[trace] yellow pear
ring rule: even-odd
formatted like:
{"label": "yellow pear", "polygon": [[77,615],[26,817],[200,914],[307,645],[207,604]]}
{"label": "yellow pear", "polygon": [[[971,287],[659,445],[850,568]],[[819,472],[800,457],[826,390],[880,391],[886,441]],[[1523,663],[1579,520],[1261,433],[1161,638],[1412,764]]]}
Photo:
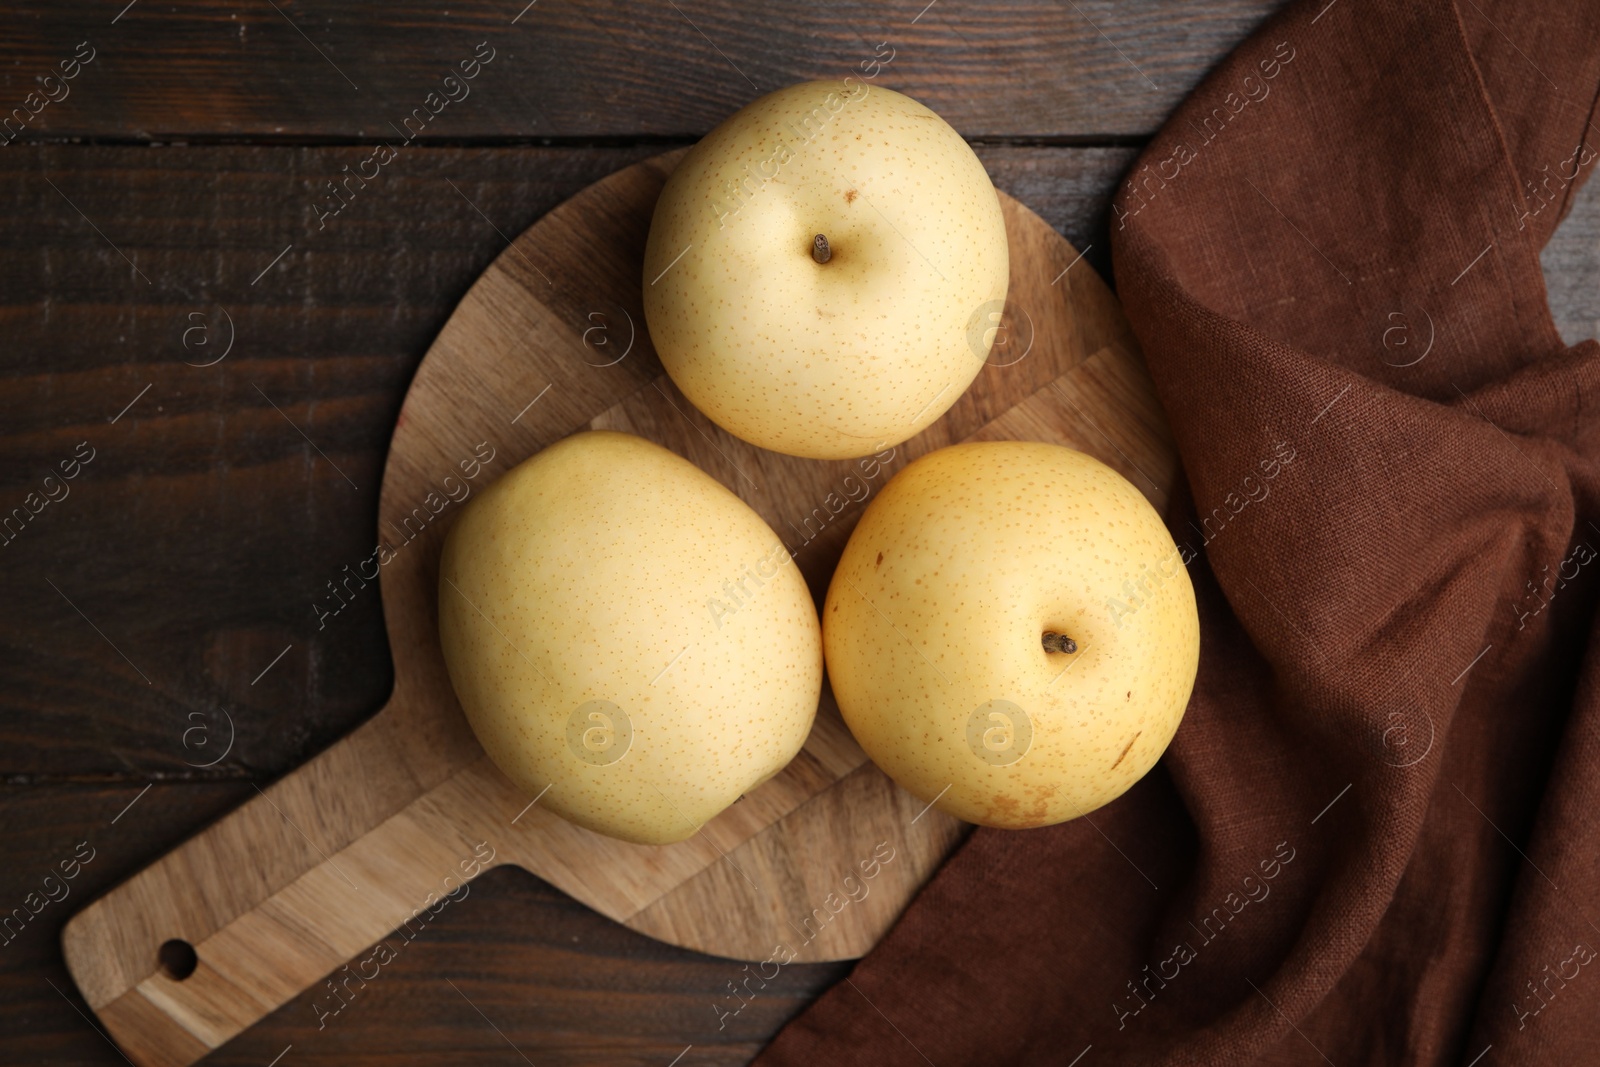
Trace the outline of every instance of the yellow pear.
{"label": "yellow pear", "polygon": [[568,437],[521,463],[471,502],[449,534],[440,563],[439,629],[453,688],[480,742],[501,771],[542,806],[590,830],[637,843],[662,844],[680,840],[790,762],[810,733],[822,682],[821,636],[813,599],[782,541],[752,509],[707,473],[660,446],[628,434],[598,431]]}
{"label": "yellow pear", "polygon": [[1071,819],[1112,801],[1151,769],[1175,733],[1191,692],[1198,664],[1199,626],[1193,590],[1181,555],[1156,512],[1132,484],[1097,460],[1068,448],[1031,442],[984,442],[945,447],[908,465],[882,489],[853,532],[827,593],[823,621],[826,662],[834,694],[852,733],[876,764],[908,791],[962,820],[1004,828],[1038,827]]}
{"label": "yellow pear", "polygon": [[984,365],[1009,285],[1008,245],[998,197],[981,162],[958,133],[927,107],[902,94],[850,78],[799,84],[762,97],[731,116],[691,149],[667,180],[653,216],[644,259],[644,308],[652,340],[664,366],[685,396],[725,430],[763,448],[810,458],[854,458],[903,441],[933,422],[958,399]]}

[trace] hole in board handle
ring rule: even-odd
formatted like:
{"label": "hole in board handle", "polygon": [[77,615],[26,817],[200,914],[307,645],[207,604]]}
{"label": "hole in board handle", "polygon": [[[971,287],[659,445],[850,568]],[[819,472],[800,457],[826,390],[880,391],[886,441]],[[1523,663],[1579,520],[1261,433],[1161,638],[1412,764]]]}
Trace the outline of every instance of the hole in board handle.
{"label": "hole in board handle", "polygon": [[173,980],[182,981],[190,977],[196,969],[198,962],[196,951],[190,943],[181,939],[170,939],[162,944],[158,951],[158,959],[164,974]]}

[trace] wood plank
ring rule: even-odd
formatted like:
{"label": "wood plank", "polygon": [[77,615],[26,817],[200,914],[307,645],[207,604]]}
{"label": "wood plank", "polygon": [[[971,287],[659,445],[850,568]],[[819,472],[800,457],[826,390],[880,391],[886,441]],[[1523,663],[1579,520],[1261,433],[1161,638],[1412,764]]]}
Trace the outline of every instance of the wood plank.
{"label": "wood plank", "polygon": [[[500,1063],[521,1062],[474,1009],[478,1007],[535,1062],[542,1065],[665,1064],[692,1042],[697,1063],[744,1063],[791,1016],[849,969],[799,958],[764,986],[753,981],[741,1001],[728,988],[745,980],[744,965],[671,947],[612,923],[528,874],[508,867],[474,881],[467,894],[443,910],[380,971],[335,1017],[324,1014],[333,1003],[327,988],[310,989],[206,1061],[262,1067],[292,1043],[290,1064]],[[40,783],[0,788],[0,824],[6,828],[7,863],[0,865],[0,903],[19,908],[84,840],[96,851],[69,882],[64,900],[46,905],[0,953],[0,1026],[7,1062],[125,1065],[127,1061],[90,1026],[62,962],[58,942],[61,926],[80,906],[254,792],[242,781],[204,784],[157,784],[141,797],[142,784]]]}
{"label": "wood plank", "polygon": [[[211,1],[184,4],[95,4],[77,0],[12,14],[6,30],[0,108],[24,107],[22,138],[128,138],[163,142],[201,137],[388,139],[430,92],[441,93],[419,135],[431,141],[493,138],[696,137],[759,94],[811,78],[840,77],[891,57],[878,82],[918,97],[971,137],[1091,137],[1148,135],[1211,67],[1281,0],[1144,0],[1132,4],[1106,0],[946,0],[937,4],[864,2],[751,4],[714,0],[676,4],[554,0],[451,4],[290,2],[240,6]],[[84,40],[94,58],[64,87],[50,86],[59,102],[27,105],[35,80],[71,60]],[[485,42],[490,61],[457,88],[443,82]]]}
{"label": "wood plank", "polygon": [[47,782],[0,787],[0,827],[4,828],[5,863],[0,863],[0,1023],[7,1062],[127,1063],[78,1013],[87,1010],[64,966],[59,945],[60,931],[69,918],[132,871],[160,856],[202,825],[231,809],[254,791],[244,782],[154,784],[146,791],[146,783]]}
{"label": "wood plank", "polygon": [[[86,439],[96,457],[0,554],[0,599],[17,607],[0,619],[0,775],[280,775],[346,733],[380,706],[392,681],[376,596],[357,597],[319,630],[313,604],[330,603],[327,585],[367,553],[379,471],[404,387],[435,332],[503,240],[593,180],[652,152],[647,148],[421,150],[323,231],[292,228],[317,175],[337,173],[350,149],[224,147],[172,149],[13,146],[0,165],[0,319],[8,358],[0,369],[0,515],[8,514]],[[1131,149],[980,147],[997,185],[1030,204],[1104,270],[1107,204]],[[1555,317],[1569,341],[1600,334],[1600,185],[1589,185],[1543,255]],[[153,271],[148,285],[43,178],[49,177],[122,251]],[[220,308],[230,312],[237,340],[226,360],[206,369],[228,332]],[[284,417],[309,434],[360,489],[338,476]],[[224,760],[202,771],[226,744],[230,718],[239,738]],[[250,284],[292,240],[295,245],[267,275]],[[447,184],[468,192],[494,228]],[[108,421],[151,386],[114,425]]]}
{"label": "wood plank", "polygon": [[[78,987],[113,1037],[143,1066],[180,1067],[219,1047],[334,969],[371,981],[360,951],[394,927],[436,911],[436,897],[498,863],[522,865],[607,917],[704,952],[756,962],[799,938],[813,960],[855,958],[873,945],[961,836],[952,819],[903,794],[866,761],[826,696],[805,754],[677,845],[633,846],[581,830],[511,786],[474,744],[450,688],[437,638],[438,547],[456,511],[433,489],[493,476],[582,426],[633,429],[699,463],[776,528],[866,469],[857,460],[814,461],[766,452],[729,435],[697,413],[664,374],[647,335],[631,337],[632,359],[594,366],[587,300],[603,296],[623,312],[615,326],[642,321],[640,264],[653,206],[680,150],[623,168],[545,215],[496,258],[454,310],[409,385],[384,465],[377,536],[391,548],[380,573],[386,627],[397,661],[395,692],[378,716],[78,914],[63,931],[63,952]],[[977,378],[937,423],[872,459],[884,478],[911,459],[996,426],[1019,402],[1035,409],[1018,427],[1084,443],[1090,453],[1164,475],[1149,491],[1164,500],[1177,466],[1135,343],[1114,297],[1077,252],[1037,215],[1000,193],[1010,252],[1007,331]],[[785,542],[818,594],[835,563],[838,538],[817,539],[792,519]],[[829,534],[844,534],[861,513],[855,495],[822,513]],[[163,943],[196,952],[198,963],[175,975],[157,963]],[[678,646],[675,637],[641,651],[666,661]],[[480,611],[496,613],[493,590],[478,590]],[[843,898],[831,888],[834,877],[849,878]],[[898,854],[904,858],[879,882],[880,869]],[[800,902],[799,921],[783,912]]]}
{"label": "wood plank", "polygon": [[[17,607],[0,622],[0,670],[7,682],[0,770],[12,774],[197,774],[226,747],[229,715],[238,740],[213,773],[274,776],[302,762],[371,714],[387,697],[392,679],[375,589],[320,623],[314,605],[338,606],[327,585],[371,552],[380,471],[401,398],[422,353],[468,286],[505,245],[498,232],[447,184],[451,180],[512,234],[581,188],[652,150],[441,151],[416,159],[314,240],[289,229],[303,213],[312,175],[335,173],[348,152],[332,149],[135,149],[14,147],[4,155],[0,245],[0,325],[5,333],[0,510],[8,515],[83,440],[97,451],[60,502],[49,505],[1,550],[0,599]],[[151,285],[136,277],[117,249],[139,262]]]}
{"label": "wood plank", "polygon": [[[360,403],[337,411],[334,457],[348,470],[377,466],[399,392],[433,330],[500,241],[465,205],[454,226],[423,220],[450,190],[443,177],[484,183],[478,202],[508,233],[591,180],[650,149],[433,151],[415,157],[438,168],[405,175],[365,218],[352,208],[306,260],[286,256],[294,287],[247,284],[275,253],[273,218],[297,207],[305,187],[280,188],[324,169],[344,149],[218,149],[14,148],[4,160],[0,307],[11,357],[0,371],[0,450],[15,460],[0,471],[0,487],[18,500],[90,427],[99,428],[158,371],[161,380],[116,426],[146,422],[115,470],[97,457],[58,510],[53,504],[27,538],[5,548],[23,560],[0,569],[5,602],[17,606],[0,624],[5,751],[0,767],[14,783],[56,772],[125,776],[136,784],[111,786],[94,819],[104,824],[142,788],[144,773],[276,775],[367,716],[387,688],[387,656],[374,605],[354,604],[329,625],[347,651],[324,646],[267,700],[240,703],[272,683],[293,652],[252,690],[247,683],[287,641],[251,633],[256,626],[306,627],[305,593],[358,556],[338,552],[337,535],[371,524],[376,492],[357,494],[318,463],[313,451],[254,426],[243,441],[227,436],[253,402],[233,391],[185,383],[180,358],[206,359],[180,345],[191,294],[259,314],[258,346],[238,348],[222,365],[284,363],[316,390],[334,383]],[[490,874],[456,916],[463,929],[417,947],[438,954],[396,964],[367,1000],[318,1033],[309,993],[227,1047],[213,1062],[267,1063],[291,1041],[313,1061],[393,1062],[422,1047],[439,1060],[505,1057],[490,1041],[453,1053],[478,1016],[416,1015],[452,991],[429,973],[436,966],[494,1012],[462,979],[490,949],[509,1021],[494,1016],[522,1047],[560,1034],[551,1062],[667,1062],[693,1038],[701,1013],[713,1023],[695,1044],[713,1062],[743,1062],[779,1024],[840,972],[830,969],[793,995],[797,963],[719,1033],[711,1007],[684,990],[717,992],[743,973],[724,974],[646,939],[607,940],[618,929],[517,871]],[[40,980],[40,970],[68,990],[53,930],[42,925],[29,957],[13,945],[0,1026],[19,1061],[123,1062]],[[1121,166],[1101,150],[990,148],[981,150],[1000,186],[1018,194],[1083,247]],[[1600,188],[1590,186],[1544,256],[1553,306],[1569,340],[1595,335],[1600,299]],[[133,251],[140,261],[162,249],[188,270],[189,294],[135,294],[125,264],[37,179],[44,160],[56,182],[95,217],[135,218],[151,203],[167,211]],[[98,855],[109,885],[250,793],[248,786],[229,783],[154,788],[116,828],[168,791],[157,845]],[[153,646],[192,645],[162,679],[162,701],[144,704],[145,684],[37,575],[85,574],[100,600],[73,599],[105,630],[104,609]],[[35,784],[27,807],[7,806],[1,819],[19,877],[28,869],[27,831],[64,825],[60,840],[74,844],[78,786]],[[182,766],[210,755],[181,746],[186,712],[220,705],[242,716],[242,751],[207,773]],[[175,469],[205,528],[143,503]],[[362,265],[362,250],[376,254],[383,270]],[[28,889],[5,881],[15,905]],[[313,530],[295,518],[320,514]],[[81,189],[60,178],[83,173]]]}
{"label": "wood plank", "polygon": [[[370,553],[380,471],[402,395],[421,356],[464,291],[513,235],[591,182],[652,151],[648,149],[432,149],[415,153],[323,230],[300,227],[315,176],[338,173],[350,149],[15,147],[0,157],[1,322],[9,358],[0,369],[0,514],[9,514],[83,440],[97,451],[59,503],[49,504],[1,551],[0,600],[17,607],[0,619],[0,774],[283,774],[370,716],[386,699],[392,680],[378,597],[369,589],[320,624],[314,605],[338,606],[327,586]],[[1104,252],[1105,203],[1129,150],[985,148],[982,154],[1001,185],[1033,194],[1053,227],[1094,248],[1080,270]],[[197,769],[223,753],[231,722],[238,741],[215,768]],[[234,348],[219,364],[200,367],[221,354],[232,322]],[[143,283],[118,251],[138,263],[152,284]]]}

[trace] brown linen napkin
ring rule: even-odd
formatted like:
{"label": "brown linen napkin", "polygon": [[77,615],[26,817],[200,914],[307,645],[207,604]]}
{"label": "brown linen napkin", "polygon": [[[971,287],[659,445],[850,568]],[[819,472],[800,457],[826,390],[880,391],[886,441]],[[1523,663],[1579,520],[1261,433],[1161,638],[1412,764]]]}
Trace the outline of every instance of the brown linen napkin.
{"label": "brown linen napkin", "polygon": [[770,1046],[760,1064],[1337,1064],[1600,1064],[1600,666],[1589,646],[1600,570],[1600,344],[1563,345],[1547,309],[1538,253],[1599,159],[1600,3],[1540,0],[1313,0],[1290,6],[1236,51],[1182,106],[1131,171],[1111,220],[1118,283],[1176,433],[1192,493],[1172,514],[1176,540],[1191,547],[1203,629],[1201,669],[1187,717],[1163,764],[1125,797],[1095,815],[1044,831],[975,833],[873,953]]}

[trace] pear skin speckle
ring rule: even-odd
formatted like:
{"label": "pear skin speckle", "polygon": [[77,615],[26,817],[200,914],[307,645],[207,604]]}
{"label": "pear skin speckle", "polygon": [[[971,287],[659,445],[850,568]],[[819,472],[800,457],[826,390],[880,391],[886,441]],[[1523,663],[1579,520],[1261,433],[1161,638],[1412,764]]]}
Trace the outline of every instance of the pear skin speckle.
{"label": "pear skin speckle", "polygon": [[[959,819],[1016,830],[1056,823],[1093,811],[1120,795],[1152,768],[1175,734],[1191,693],[1198,664],[1200,626],[1186,563],[1154,509],[1131,483],[1097,460],[1062,446],[1029,442],[981,442],[943,448],[912,463],[894,477],[868,506],[847,545],[824,602],[824,642],[829,679],[846,723],[873,761],[904,788]],[[1046,632],[1072,637],[1077,652],[1046,650]]]}
{"label": "pear skin speckle", "polygon": [[598,430],[567,437],[520,464],[468,503],[446,541],[440,563],[439,628],[450,679],[469,721],[491,759],[531,800],[585,828],[633,842],[661,845],[682,839],[788,764],[810,734],[822,682],[821,635],[814,602],[786,547],[761,517],[715,479],[676,454],[633,435]]}
{"label": "pear skin speckle", "polygon": [[[1009,283],[1009,250],[999,198],[982,164],[955,129],[910,97],[854,79],[797,84],[756,100],[715,128],[687,154],[668,179],[655,209],[644,258],[644,308],[651,339],[666,369],[686,397],[728,432],[764,448],[810,458],[853,458],[908,439],[950,409],[982,369],[991,343],[985,309],[1002,307]],[[811,252],[817,235],[825,235],[831,255],[820,264]]]}

